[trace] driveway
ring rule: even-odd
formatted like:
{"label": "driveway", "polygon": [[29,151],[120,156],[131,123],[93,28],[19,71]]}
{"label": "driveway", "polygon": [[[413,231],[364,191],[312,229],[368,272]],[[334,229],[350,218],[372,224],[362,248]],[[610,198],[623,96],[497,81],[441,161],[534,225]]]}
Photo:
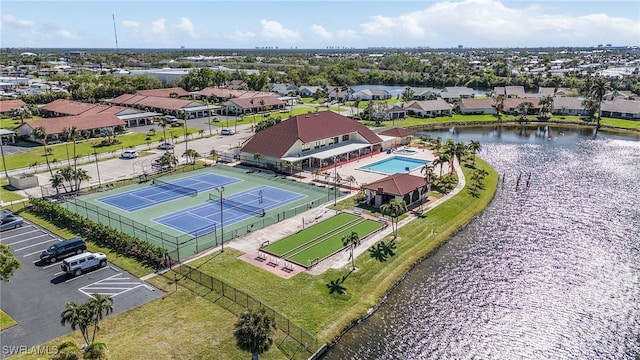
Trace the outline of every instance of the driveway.
{"label": "driveway", "polygon": [[4,231],[0,234],[2,243],[9,245],[22,266],[14,275],[9,283],[0,283],[0,303],[3,311],[11,315],[18,324],[0,333],[0,342],[2,346],[1,359],[16,354],[71,332],[70,326],[60,326],[60,315],[68,301],[79,303],[85,303],[91,294],[96,293],[114,298],[114,314],[120,313],[162,296],[163,292],[134,276],[112,265],[75,277],[68,277],[61,271],[60,262],[52,264],[41,264],[39,260],[40,252],[61,239],[38,226],[25,221],[23,227]]}

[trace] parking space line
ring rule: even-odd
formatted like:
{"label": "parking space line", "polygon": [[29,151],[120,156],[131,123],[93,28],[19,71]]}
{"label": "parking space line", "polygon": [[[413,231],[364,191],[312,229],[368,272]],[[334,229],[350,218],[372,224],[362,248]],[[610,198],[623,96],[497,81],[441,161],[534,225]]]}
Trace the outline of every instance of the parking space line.
{"label": "parking space line", "polygon": [[20,248],[14,250],[14,253],[18,251],[19,251],[37,246],[48,243],[52,241],[59,241],[56,239],[48,239],[50,240],[40,242],[38,243],[27,246]]}
{"label": "parking space line", "polygon": [[10,243],[5,244],[11,246],[16,244],[28,241],[42,237],[49,236],[48,234],[43,234],[27,239],[18,241],[11,243]]}
{"label": "parking space line", "polygon": [[[150,291],[154,291],[156,289],[151,288],[143,282],[134,282],[130,281],[130,277],[126,277],[124,273],[119,273],[85,286],[78,290],[89,297],[94,293],[97,293],[101,295],[114,297],[140,287],[144,287]],[[129,285],[131,286],[122,287],[125,285]]]}
{"label": "parking space line", "polygon": [[41,250],[39,250],[39,251],[31,253],[30,253],[23,255],[24,258],[29,257],[34,255],[39,254],[43,251]]}
{"label": "parking space line", "polygon": [[35,230],[34,230],[26,232],[22,232],[15,235],[8,236],[4,236],[2,237],[3,243],[8,239],[9,239],[23,235],[35,232],[43,232],[38,229],[37,229]]}

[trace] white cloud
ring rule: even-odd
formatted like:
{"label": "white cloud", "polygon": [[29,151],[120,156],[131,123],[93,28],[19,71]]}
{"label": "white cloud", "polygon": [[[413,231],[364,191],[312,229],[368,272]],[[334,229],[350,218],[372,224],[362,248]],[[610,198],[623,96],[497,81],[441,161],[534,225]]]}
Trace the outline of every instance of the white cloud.
{"label": "white cloud", "polygon": [[35,25],[35,22],[31,20],[20,20],[18,19],[14,16],[10,14],[5,14],[7,15],[2,15],[2,24],[5,24],[15,26],[24,26],[26,27]]}
{"label": "white cloud", "polygon": [[601,14],[581,16],[572,16],[564,14],[544,14],[545,9],[538,6],[531,6],[523,9],[511,8],[497,0],[440,1],[423,9],[393,17],[381,15],[372,16],[368,22],[360,24],[360,33],[366,37],[373,37],[388,44],[404,44],[404,46],[453,46],[457,44],[465,44],[469,46],[527,46],[584,45],[602,43],[612,43],[611,38],[627,41],[627,44],[637,44],[639,23],[630,19],[616,18]]}
{"label": "white cloud", "polygon": [[255,34],[251,32],[247,32],[235,31],[234,33],[226,37],[230,40],[233,41],[245,41],[250,40],[256,37],[256,34]]}
{"label": "white cloud", "polygon": [[122,23],[123,27],[128,28],[137,28],[141,27],[141,24],[139,22],[135,21],[127,20],[123,20]]}
{"label": "white cloud", "polygon": [[57,32],[60,37],[67,39],[77,39],[78,37],[72,33],[70,31],[61,29]]}
{"label": "white cloud", "polygon": [[165,35],[166,33],[166,20],[164,19],[157,19],[152,22],[149,29],[150,29],[151,33],[155,35]]}
{"label": "white cloud", "polygon": [[266,40],[275,41],[293,42],[301,40],[300,34],[296,31],[284,28],[279,22],[266,20],[262,19],[260,23],[262,27],[262,34]]}
{"label": "white cloud", "polygon": [[320,38],[324,40],[326,40],[330,39],[334,36],[322,26],[316,24],[312,24],[310,28],[311,32],[318,36]]}
{"label": "white cloud", "polygon": [[190,37],[195,39],[199,37],[198,33],[196,32],[191,20],[185,17],[181,17],[179,22],[178,24],[174,24],[173,27],[178,30]]}

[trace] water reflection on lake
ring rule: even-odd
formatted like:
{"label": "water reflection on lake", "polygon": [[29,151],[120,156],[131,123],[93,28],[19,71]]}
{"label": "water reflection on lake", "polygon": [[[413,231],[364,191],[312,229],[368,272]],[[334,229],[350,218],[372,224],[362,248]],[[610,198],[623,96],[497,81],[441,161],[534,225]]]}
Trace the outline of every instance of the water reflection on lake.
{"label": "water reflection on lake", "polygon": [[[461,128],[424,133],[432,137],[452,138],[457,141],[479,140],[483,145],[480,155],[492,164],[504,178],[494,200],[484,213],[413,270],[376,313],[346,334],[336,347],[327,354],[328,359],[639,359],[640,350],[640,141],[636,138],[601,133],[594,137],[593,129],[531,128]],[[521,174],[531,174],[530,186],[515,190],[516,177]]]}

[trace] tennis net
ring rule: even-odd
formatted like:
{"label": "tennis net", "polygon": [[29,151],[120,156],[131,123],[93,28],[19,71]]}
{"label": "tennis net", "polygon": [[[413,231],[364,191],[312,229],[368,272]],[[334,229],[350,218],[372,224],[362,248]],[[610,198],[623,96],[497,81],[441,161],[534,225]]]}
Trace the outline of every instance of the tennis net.
{"label": "tennis net", "polygon": [[[250,205],[236,201],[227,199],[228,198],[222,198],[222,202],[224,207],[235,209],[258,216],[264,216],[265,212],[264,208],[259,207]],[[209,193],[209,200],[214,201],[220,202],[220,196],[214,193]]]}
{"label": "tennis net", "polygon": [[153,184],[162,188],[182,194],[190,196],[196,196],[198,193],[197,189],[189,188],[184,186],[178,185],[174,183],[162,181],[163,180],[154,179]]}

